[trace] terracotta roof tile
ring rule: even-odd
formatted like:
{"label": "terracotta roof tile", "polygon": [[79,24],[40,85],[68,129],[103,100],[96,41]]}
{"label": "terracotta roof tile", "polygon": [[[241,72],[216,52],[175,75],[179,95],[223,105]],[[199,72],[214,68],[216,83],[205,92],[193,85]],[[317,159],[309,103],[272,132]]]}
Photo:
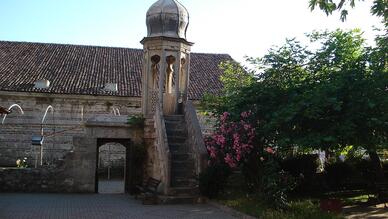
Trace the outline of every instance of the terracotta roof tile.
{"label": "terracotta roof tile", "polygon": [[[0,41],[0,91],[7,91],[50,93],[88,95],[103,95],[137,97],[141,96],[141,77],[143,58],[143,51],[140,49],[105,47],[38,43],[16,42]],[[190,99],[200,99],[205,92],[216,93],[223,87],[218,78],[222,72],[218,67],[219,63],[223,61],[232,59],[229,55],[223,54],[214,54],[192,53],[191,57],[189,93]],[[47,89],[40,89],[33,87],[36,80],[46,79],[50,81],[50,87]],[[108,92],[102,89],[106,83],[118,83],[118,92]]]}

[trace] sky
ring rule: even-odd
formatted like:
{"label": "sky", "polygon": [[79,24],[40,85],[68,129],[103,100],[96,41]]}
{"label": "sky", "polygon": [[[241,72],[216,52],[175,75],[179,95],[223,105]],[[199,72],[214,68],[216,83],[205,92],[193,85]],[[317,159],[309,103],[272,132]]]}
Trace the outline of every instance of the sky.
{"label": "sky", "polygon": [[[263,55],[274,45],[281,45],[286,39],[296,37],[301,40],[305,34],[315,30],[334,30],[338,28],[346,29],[361,28],[370,45],[373,44],[374,35],[373,26],[381,26],[380,19],[370,14],[370,8],[371,0],[357,2],[356,8],[351,10],[346,22],[340,22],[338,13],[328,17],[319,10],[311,12],[308,8],[308,0],[179,0],[190,12],[190,22],[187,37],[188,41],[194,42],[192,52],[217,53],[227,53],[240,62],[244,61],[244,56],[259,57]],[[146,34],[145,16],[148,9],[156,0],[0,0],[0,40],[70,44],[93,45],[119,47],[142,48],[140,41]]]}

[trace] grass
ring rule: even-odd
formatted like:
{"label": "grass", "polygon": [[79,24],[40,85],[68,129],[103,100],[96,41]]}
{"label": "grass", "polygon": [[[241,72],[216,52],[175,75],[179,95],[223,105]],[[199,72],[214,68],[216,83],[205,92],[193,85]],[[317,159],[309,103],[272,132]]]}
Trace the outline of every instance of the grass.
{"label": "grass", "polygon": [[248,195],[245,193],[236,189],[230,189],[229,191],[225,191],[222,196],[218,198],[218,202],[239,211],[258,218],[267,219],[331,219],[343,218],[339,215],[336,215],[325,212],[322,212],[319,208],[319,201],[311,199],[301,200],[295,200],[290,203],[289,209],[285,210],[277,210],[273,209],[262,202],[259,197]]}
{"label": "grass", "polygon": [[236,191],[226,191],[217,201],[224,205],[232,208],[244,213],[257,217],[261,216],[264,212],[265,212],[266,208],[256,197],[252,197],[248,196],[242,192],[238,191],[234,190]]}
{"label": "grass", "polygon": [[346,197],[342,198],[344,205],[358,205],[368,203],[369,200],[370,202],[370,199],[374,199],[375,197],[375,195],[371,194],[369,195],[365,194],[363,195],[359,195],[350,197]]}
{"label": "grass", "polygon": [[364,205],[369,203],[372,201],[377,199],[376,195],[372,194],[371,193],[367,191],[353,192],[346,192],[344,193],[340,191],[336,191],[338,192],[328,192],[319,196],[318,198],[330,198],[339,199],[341,200],[343,205],[345,206],[360,205]]}

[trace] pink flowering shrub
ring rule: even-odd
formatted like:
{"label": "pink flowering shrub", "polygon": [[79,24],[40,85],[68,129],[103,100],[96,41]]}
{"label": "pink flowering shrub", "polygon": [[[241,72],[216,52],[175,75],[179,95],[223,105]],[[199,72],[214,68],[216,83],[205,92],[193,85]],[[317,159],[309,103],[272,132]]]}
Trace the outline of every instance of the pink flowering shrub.
{"label": "pink flowering shrub", "polygon": [[239,121],[234,121],[230,119],[230,115],[228,112],[224,112],[220,118],[220,122],[218,130],[212,135],[205,139],[205,143],[210,156],[210,162],[223,162],[227,164],[230,168],[234,168],[238,166],[242,163],[246,161],[249,156],[255,149],[255,143],[256,137],[255,130],[254,126],[250,122],[252,114],[251,112],[245,112],[241,113]]}
{"label": "pink flowering shrub", "polygon": [[[274,203],[275,207],[284,208],[287,204],[287,197],[286,192],[290,190],[293,185],[288,174],[281,169],[277,158],[276,150],[272,147],[266,146],[256,134],[255,126],[257,123],[249,110],[248,112],[242,112],[237,119],[231,116],[228,112],[224,112],[220,117],[219,126],[213,135],[209,136],[204,140],[209,154],[209,170],[215,172],[224,166],[230,169],[241,168],[248,189],[262,194],[269,203]],[[217,188],[223,188],[223,183],[225,183],[227,176],[222,176],[222,182],[218,182],[219,179],[213,179],[219,184],[213,183],[210,185],[217,185]],[[210,183],[206,185],[209,187]]]}

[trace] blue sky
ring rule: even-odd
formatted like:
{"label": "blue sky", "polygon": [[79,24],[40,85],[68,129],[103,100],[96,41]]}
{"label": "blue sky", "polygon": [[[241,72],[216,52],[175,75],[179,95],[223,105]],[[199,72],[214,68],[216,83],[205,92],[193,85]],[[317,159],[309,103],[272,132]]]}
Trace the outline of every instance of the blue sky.
{"label": "blue sky", "polygon": [[[303,37],[304,33],[316,30],[343,28],[345,29],[360,28],[365,32],[365,36],[371,43],[375,33],[371,30],[373,25],[379,26],[379,19],[370,15],[369,10],[371,1],[359,2],[355,10],[350,11],[348,21],[344,23],[340,22],[337,14],[328,18],[320,11],[312,12],[307,8],[309,0],[269,0],[265,1],[255,0],[180,0],[190,12],[190,24],[188,32],[188,40],[196,43],[193,47],[193,52],[226,53],[230,54],[237,60],[242,61],[245,55],[258,57],[262,55],[273,45],[280,45],[286,37]],[[0,0],[0,40],[40,42],[127,47],[138,48],[142,46],[139,42],[146,34],[145,18],[146,10],[157,0]]]}

